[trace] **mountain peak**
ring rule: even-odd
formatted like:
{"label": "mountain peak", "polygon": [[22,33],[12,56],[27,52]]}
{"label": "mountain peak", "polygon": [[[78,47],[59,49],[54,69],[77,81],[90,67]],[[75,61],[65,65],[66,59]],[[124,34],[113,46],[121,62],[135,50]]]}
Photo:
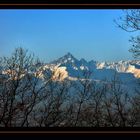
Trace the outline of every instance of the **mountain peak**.
{"label": "mountain peak", "polygon": [[74,58],[72,54],[69,52],[65,55],[63,56],[69,58]]}
{"label": "mountain peak", "polygon": [[60,64],[64,63],[73,62],[71,63],[78,61],[69,51],[67,54],[66,54],[62,57],[61,57],[58,59],[52,62],[53,63],[60,63],[58,64],[62,63]]}
{"label": "mountain peak", "polygon": [[63,59],[70,61],[73,60],[77,60],[69,51],[67,54],[60,58]]}
{"label": "mountain peak", "polygon": [[82,59],[81,57],[80,62],[84,64],[88,62],[83,58]]}

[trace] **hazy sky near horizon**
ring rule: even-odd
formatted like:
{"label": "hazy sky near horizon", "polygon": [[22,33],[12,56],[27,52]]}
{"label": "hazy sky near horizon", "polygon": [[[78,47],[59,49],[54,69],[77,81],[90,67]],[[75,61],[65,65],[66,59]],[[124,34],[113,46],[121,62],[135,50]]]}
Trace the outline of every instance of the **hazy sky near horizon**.
{"label": "hazy sky near horizon", "polygon": [[74,9],[66,10],[54,9],[48,10],[50,9],[42,10],[44,9],[32,10],[2,10],[1,8],[0,13],[0,56],[8,56],[12,53],[15,48],[20,46],[27,49],[43,60],[47,62],[51,61],[60,57],[64,55],[68,52],[72,53],[77,59],[84,58],[87,60],[107,61],[111,61],[128,60],[133,59],[132,54],[128,51],[131,46],[129,40],[131,36],[136,35],[136,33],[129,33],[124,31],[117,27],[113,20],[119,18],[123,14],[122,10],[113,10],[102,9],[94,10],[84,9],[78,10]]}

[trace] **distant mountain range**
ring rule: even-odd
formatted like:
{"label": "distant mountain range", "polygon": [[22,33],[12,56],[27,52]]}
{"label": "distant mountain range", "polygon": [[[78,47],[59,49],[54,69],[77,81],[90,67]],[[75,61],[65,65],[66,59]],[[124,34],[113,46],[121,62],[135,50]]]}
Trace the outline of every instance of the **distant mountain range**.
{"label": "distant mountain range", "polygon": [[[41,64],[37,66],[36,67],[33,71],[32,69],[32,73],[40,72],[42,73],[41,75],[42,77],[46,70],[48,70],[55,71],[54,75],[57,77],[60,73],[64,76],[63,77],[61,80],[66,78],[70,78],[72,79],[76,78],[87,79],[85,78],[96,80],[105,80],[109,81],[113,79],[115,74],[122,82],[131,82],[136,80],[140,78],[140,61],[138,60],[119,61],[117,62],[100,62],[92,60],[91,61],[87,61],[84,59],[83,58],[79,60],[74,57],[71,53],[67,53],[67,54],[62,57],[61,57],[58,59],[46,64]],[[8,70],[6,70],[2,72],[5,74],[6,74]],[[88,74],[88,78],[87,76]]]}
{"label": "distant mountain range", "polygon": [[[140,61],[136,60],[123,61],[115,62],[100,62],[92,60],[91,61],[87,61],[83,58],[79,60],[74,57],[71,53],[67,53],[67,54],[60,58],[51,62],[50,63],[37,65],[36,68],[30,71],[35,77],[39,77],[42,82],[44,78],[47,74],[47,76],[53,72],[53,79],[56,80],[62,81],[65,79],[67,79],[71,81],[75,81],[78,79],[86,79],[90,80],[95,81],[98,83],[106,82],[109,83],[113,81],[114,79],[118,81],[122,86],[130,91],[131,90],[135,91],[135,88],[139,88],[140,68]],[[5,76],[3,75],[8,76],[9,70],[2,70],[2,77]],[[21,78],[24,77],[25,74],[21,74]],[[10,71],[13,72],[15,71]]]}
{"label": "distant mountain range", "polygon": [[140,78],[140,61],[136,60],[123,61],[115,62],[99,62],[92,60],[88,62],[84,59],[83,58],[79,60],[74,57],[71,53],[67,53],[67,54],[60,58],[56,60],[49,63],[48,66],[50,65],[54,65],[55,67],[59,67],[60,70],[63,67],[64,70],[64,67],[67,72],[68,72],[68,76],[73,77],[79,77],[84,78],[85,75],[84,74],[85,72],[89,72],[91,73],[90,78],[97,79],[108,79],[112,78],[112,76],[116,73],[121,76],[119,77],[126,81],[138,78]]}
{"label": "distant mountain range", "polygon": [[67,54],[60,58],[49,63],[50,64],[45,64],[43,67],[44,70],[48,69],[55,70],[54,77],[54,79],[64,80],[65,79],[73,80],[77,80],[77,78],[82,79],[88,79],[96,81],[98,83],[107,82],[111,82],[113,81],[115,76],[116,76],[116,79],[114,79],[120,82],[123,89],[127,89],[129,92],[133,93],[133,91],[137,88],[139,88],[140,68],[140,61],[136,60],[121,61],[115,62],[100,62],[92,60],[90,61],[89,62],[84,59],[83,58],[79,60],[74,57],[71,53],[67,53]]}

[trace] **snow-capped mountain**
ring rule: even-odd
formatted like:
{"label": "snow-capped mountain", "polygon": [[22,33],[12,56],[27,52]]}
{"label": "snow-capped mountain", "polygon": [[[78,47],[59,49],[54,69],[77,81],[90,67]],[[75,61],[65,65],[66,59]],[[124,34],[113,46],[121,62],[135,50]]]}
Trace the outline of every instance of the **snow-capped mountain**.
{"label": "snow-capped mountain", "polygon": [[[71,82],[77,82],[79,78],[79,80],[83,80],[87,79],[89,80],[100,84],[105,82],[107,84],[112,82],[113,80],[118,81],[118,85],[120,82],[122,86],[128,89],[128,91],[134,90],[138,87],[139,88],[138,84],[138,80],[140,77],[140,61],[136,60],[130,61],[108,62],[100,62],[92,60],[91,61],[87,61],[83,58],[79,60],[74,57],[71,53],[67,53],[67,54],[52,62],[45,64],[39,64],[29,71],[29,74],[36,78],[39,78],[42,84],[48,77],[48,81],[50,78],[54,81],[62,81],[66,79]],[[6,76],[10,76],[9,73],[15,73],[15,71],[13,70],[9,70],[11,71],[4,69],[6,70],[1,70],[0,75],[0,79],[2,79]],[[26,71],[25,73],[19,78],[24,78],[26,74]]]}
{"label": "snow-capped mountain", "polygon": [[96,69],[96,63],[97,62],[93,61],[88,62],[84,59],[83,58],[79,60],[75,58],[72,54],[68,53],[67,54],[57,60],[56,60],[50,63],[53,64],[54,64],[58,66],[59,67],[66,67],[66,69],[68,72],[69,76],[74,77],[81,77],[81,78],[83,77],[83,73],[86,71],[88,71]]}
{"label": "snow-capped mountain", "polygon": [[86,75],[84,75],[85,71],[90,72],[92,73],[90,78],[97,79],[110,79],[116,72],[119,76],[120,74],[120,78],[125,77],[125,78],[127,82],[129,78],[130,79],[140,78],[140,61],[136,60],[130,61],[131,60],[127,61],[111,62],[101,62],[93,61],[93,60],[88,62],[84,59],[83,58],[79,60],[75,58],[72,54],[68,53],[67,54],[60,58],[50,63],[57,66],[58,67],[65,67],[67,72],[70,77],[81,77],[81,78]]}
{"label": "snow-capped mountain", "polygon": [[72,80],[77,80],[77,78],[83,79],[87,79],[92,80],[98,82],[112,82],[114,79],[121,83],[121,86],[125,87],[128,91],[134,90],[139,86],[138,84],[138,80],[140,77],[140,61],[136,60],[129,61],[109,62],[98,62],[93,60],[89,61],[89,62],[84,59],[83,58],[79,60],[75,58],[72,54],[68,53],[67,54],[52,62],[42,67],[47,68],[51,68],[54,73],[55,80],[55,78],[60,80],[59,76],[61,77],[60,75],[64,75],[62,76],[61,80],[67,79]]}
{"label": "snow-capped mountain", "polygon": [[138,61],[134,60],[136,61],[132,61],[128,60],[130,61],[122,61],[109,63],[105,62],[107,63],[103,62],[101,63],[97,63],[97,69],[104,69],[102,68],[107,69],[113,69],[118,72],[121,73],[132,73],[136,78],[140,78],[140,61],[136,60]]}

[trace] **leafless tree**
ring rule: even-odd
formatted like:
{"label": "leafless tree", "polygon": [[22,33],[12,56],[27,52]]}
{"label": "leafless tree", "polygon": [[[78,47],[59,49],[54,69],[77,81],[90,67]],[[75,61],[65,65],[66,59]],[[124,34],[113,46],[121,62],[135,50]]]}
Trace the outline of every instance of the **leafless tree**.
{"label": "leafless tree", "polygon": [[90,77],[93,74],[88,71],[84,71],[82,78],[78,77],[77,80],[71,80],[68,78],[63,79],[61,73],[55,77],[56,69],[53,71],[48,68],[44,69],[44,65],[37,59],[36,59],[25,50],[21,48],[17,48],[11,57],[5,57],[0,59],[0,127],[17,127],[15,126],[24,127],[90,127],[134,127],[140,125],[140,113],[140,101],[139,90],[134,91],[138,94],[131,97],[126,90],[123,89],[122,84],[116,73],[111,81],[101,81],[98,83]]}
{"label": "leafless tree", "polygon": [[[120,17],[117,21],[115,19],[115,23],[119,26],[118,27],[128,32],[134,32],[138,31],[136,32],[140,31],[140,10],[138,9],[132,9],[130,10],[122,10],[124,11],[124,15]],[[140,58],[140,39],[139,34],[138,36],[132,37],[131,37],[130,41],[132,44],[132,48],[128,51],[132,52],[132,53],[135,59],[136,58]]]}
{"label": "leafless tree", "polygon": [[28,54],[27,50],[25,50],[22,48],[17,48],[11,57],[6,57],[2,58],[1,65],[3,69],[2,80],[0,91],[0,107],[1,105],[0,112],[0,125],[3,126],[7,127],[16,126],[27,126],[31,125],[29,117],[37,103],[41,101],[40,97],[43,92],[44,86],[39,86],[40,79],[35,76],[31,71],[35,71],[37,69],[37,65],[39,61],[35,59],[33,55],[29,54]]}

